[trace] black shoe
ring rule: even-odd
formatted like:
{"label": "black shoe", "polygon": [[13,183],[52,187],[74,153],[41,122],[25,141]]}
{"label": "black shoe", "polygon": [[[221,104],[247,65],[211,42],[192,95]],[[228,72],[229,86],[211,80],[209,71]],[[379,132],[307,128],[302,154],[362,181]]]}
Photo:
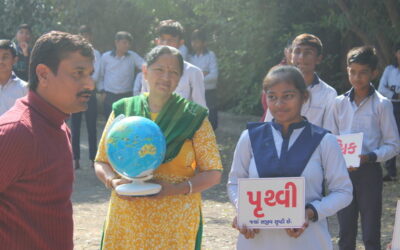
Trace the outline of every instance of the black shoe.
{"label": "black shoe", "polygon": [[387,175],[383,177],[383,181],[386,182],[396,181],[396,177],[395,176]]}

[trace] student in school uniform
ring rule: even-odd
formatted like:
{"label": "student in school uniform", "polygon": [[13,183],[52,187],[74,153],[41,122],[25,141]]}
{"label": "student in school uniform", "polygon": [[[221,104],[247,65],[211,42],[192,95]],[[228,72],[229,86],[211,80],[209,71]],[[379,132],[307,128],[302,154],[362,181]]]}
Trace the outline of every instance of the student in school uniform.
{"label": "student in school uniform", "polygon": [[216,57],[213,51],[211,51],[207,48],[206,37],[205,32],[197,29],[193,31],[191,38],[191,43],[193,51],[188,57],[188,61],[192,64],[200,68],[204,76],[205,94],[206,101],[209,111],[209,118],[214,130],[218,127],[217,94],[218,72],[218,66]]}
{"label": "student in school uniform", "polygon": [[360,156],[360,166],[349,167],[350,177],[354,186],[353,194],[354,198],[349,206],[338,212],[340,231],[339,249],[344,250],[354,250],[356,242],[358,217],[361,216],[362,237],[366,250],[376,250],[381,249],[381,233],[382,193],[382,169],[379,163],[387,160],[398,154],[400,149],[399,135],[393,113],[392,103],[375,90],[371,82],[378,74],[377,67],[378,59],[374,48],[366,46],[354,48],[347,53],[347,69],[348,77],[352,87],[348,92],[336,98],[327,122],[327,128],[334,134],[339,135],[363,132],[362,152]]}
{"label": "student in school uniform", "polygon": [[[398,130],[400,127],[400,66],[400,42],[394,46],[394,51],[395,59],[394,63],[386,67],[380,80],[378,91],[392,102],[394,114]],[[396,156],[384,163],[388,174],[383,177],[383,181],[391,181],[395,180],[397,175],[396,164]]]}
{"label": "student in school uniform", "polygon": [[[205,94],[204,77],[201,69],[186,61],[184,61],[184,70],[177,87],[175,91],[179,95],[204,107],[207,107],[206,102]],[[182,25],[178,22],[174,20],[162,20],[157,28],[157,34],[158,36],[155,41],[157,45],[165,45],[173,47],[179,49],[184,43],[183,35],[184,31]],[[142,80],[142,92],[149,92],[148,84]]]}
{"label": "student in school uniform", "polygon": [[104,101],[104,113],[105,117],[109,116],[111,112],[113,103],[123,98],[132,96],[132,92],[134,81],[135,69],[141,70],[144,59],[137,54],[136,52],[129,50],[133,41],[132,35],[128,32],[124,31],[118,31],[115,36],[115,49],[104,53],[101,58],[98,87],[98,91],[102,93],[102,98]]}
{"label": "student in school uniform", "polygon": [[[235,150],[230,174],[227,186],[230,199],[236,208],[238,204],[238,178],[292,177],[305,176],[305,197],[306,207],[305,211],[306,221],[301,229],[268,229],[260,230],[250,229],[238,224],[235,217],[232,226],[240,231],[237,243],[237,249],[306,250],[325,250],[332,249],[331,237],[328,230],[327,218],[348,205],[352,199],[352,186],[341,151],[335,136],[324,129],[314,125],[301,116],[301,109],[308,97],[308,91],[300,70],[292,66],[277,66],[270,70],[263,82],[263,88],[267,95],[268,107],[274,118],[272,122],[260,123],[249,123],[246,130],[242,133]],[[324,183],[327,183],[328,195],[324,196]]]}
{"label": "student in school uniform", "polygon": [[[323,48],[322,43],[319,38],[314,35],[305,33],[298,36],[292,41],[292,65],[297,66],[303,74],[310,96],[306,103],[302,107],[301,114],[308,119],[309,122],[318,126],[325,127],[324,123],[327,117],[327,114],[337,94],[336,90],[319,78],[315,71],[317,66],[322,60],[322,50]],[[267,112],[265,121],[271,121],[272,117],[271,112]]]}

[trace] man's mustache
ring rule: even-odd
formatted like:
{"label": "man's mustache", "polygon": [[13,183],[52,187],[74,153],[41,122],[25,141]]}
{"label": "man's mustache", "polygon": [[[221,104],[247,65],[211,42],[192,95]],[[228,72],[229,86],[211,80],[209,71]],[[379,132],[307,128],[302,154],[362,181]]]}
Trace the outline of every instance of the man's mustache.
{"label": "man's mustache", "polygon": [[85,90],[80,92],[76,95],[79,96],[88,95],[92,95],[94,92],[95,91]]}

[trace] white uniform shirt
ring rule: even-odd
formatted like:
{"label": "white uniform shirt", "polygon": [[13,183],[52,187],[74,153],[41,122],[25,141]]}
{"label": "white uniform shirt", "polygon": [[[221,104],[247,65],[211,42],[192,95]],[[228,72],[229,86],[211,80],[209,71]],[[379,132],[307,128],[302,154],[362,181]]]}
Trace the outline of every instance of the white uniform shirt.
{"label": "white uniform shirt", "polygon": [[[202,71],[197,67],[185,61],[184,64],[184,70],[177,87],[175,91],[177,94],[206,108],[205,94],[204,79]],[[143,78],[142,82],[142,92],[148,92],[148,84],[143,84],[145,81]]]}
{"label": "white uniform shirt", "polygon": [[124,56],[120,57],[116,56],[115,51],[108,51],[102,55],[101,59],[100,68],[100,74],[99,79],[98,90],[100,91],[104,90],[115,94],[119,94],[126,93],[132,91],[134,79],[135,69],[136,68],[140,70],[144,62],[143,58],[136,53],[132,51],[128,51]]}
{"label": "white uniform shirt", "polygon": [[400,150],[400,142],[399,135],[393,112],[393,107],[391,102],[380,94],[371,86],[370,94],[357,106],[354,101],[354,91],[353,89],[344,94],[336,98],[331,110],[327,124],[327,129],[331,131],[334,135],[339,135],[362,132],[364,133],[362,147],[362,154],[367,154],[373,152],[377,157],[377,162],[382,162],[392,158],[398,154]]}
{"label": "white uniform shirt", "polygon": [[139,95],[141,93],[142,85],[143,81],[145,81],[143,77],[143,73],[141,72],[137,74],[135,80],[133,88],[133,96]]}
{"label": "white uniform shirt", "polygon": [[218,67],[217,60],[215,54],[211,51],[207,51],[206,53],[198,55],[196,54],[189,54],[188,58],[188,62],[200,68],[203,72],[207,72],[209,74],[205,75],[204,80],[205,90],[209,90],[217,88],[218,74]]}
{"label": "white uniform shirt", "polygon": [[[325,124],[330,109],[337,95],[336,90],[323,81],[315,74],[313,83],[307,87],[310,95],[308,101],[302,105],[301,115],[307,118],[308,121],[313,124],[321,127],[326,128]],[[268,110],[264,121],[272,121],[273,117],[268,108]]]}
{"label": "white uniform shirt", "polygon": [[[327,223],[326,217],[331,216],[349,204],[352,199],[352,184],[350,180],[344,159],[335,136],[331,134],[326,134],[312,155],[301,176],[305,177],[305,200],[306,204],[312,204],[316,210],[318,215],[318,221],[310,223],[308,227],[299,238],[295,239],[288,236],[284,229],[265,229],[256,234],[254,239],[245,239],[242,234],[238,236],[237,249],[288,249],[311,250],[323,250],[332,249],[332,245]],[[249,136],[248,130],[244,130],[238,142],[235,150],[230,174],[227,185],[229,197],[236,208],[238,203],[238,178],[259,178],[257,169]],[[280,158],[281,149],[283,140],[280,132],[273,127],[272,130],[276,151]],[[288,147],[290,148],[298,138],[304,128],[294,129],[290,137]],[[329,192],[327,196],[323,197],[323,183],[325,179]]]}
{"label": "white uniform shirt", "polygon": [[0,115],[4,114],[7,111],[13,106],[16,100],[26,95],[28,91],[28,87],[26,82],[17,77],[13,72],[11,76],[11,77],[5,85],[0,85]]}
{"label": "white uniform shirt", "polygon": [[188,48],[183,44],[178,48],[180,49],[178,49],[184,60],[186,61],[188,56]]}
{"label": "white uniform shirt", "polygon": [[99,79],[100,72],[101,56],[100,52],[98,50],[94,49],[93,48],[94,58],[93,64],[94,70],[94,71],[92,75],[93,80],[97,83]]}
{"label": "white uniform shirt", "polygon": [[385,69],[383,74],[380,80],[378,91],[384,96],[390,100],[394,102],[400,102],[400,99],[392,99],[393,96],[400,93],[400,72],[399,68],[392,65],[388,65]]}

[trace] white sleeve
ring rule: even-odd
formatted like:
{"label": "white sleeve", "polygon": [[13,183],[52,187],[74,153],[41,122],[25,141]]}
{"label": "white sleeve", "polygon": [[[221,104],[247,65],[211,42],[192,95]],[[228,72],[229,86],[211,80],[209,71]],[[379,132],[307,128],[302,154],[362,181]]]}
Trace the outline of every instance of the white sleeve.
{"label": "white sleeve", "polygon": [[398,130],[396,122],[394,117],[393,110],[393,105],[389,100],[385,99],[379,107],[380,110],[379,115],[380,132],[382,136],[381,146],[373,151],[377,156],[377,162],[382,162],[390,159],[400,153],[400,142]]}
{"label": "white sleeve", "polygon": [[339,128],[338,124],[337,117],[338,116],[337,111],[339,104],[340,104],[338,99],[336,97],[333,102],[326,116],[326,118],[324,122],[324,128],[330,131],[331,133],[335,135],[339,135]]}
{"label": "white sleeve", "polygon": [[100,63],[100,68],[98,76],[98,83],[97,87],[98,91],[103,91],[104,89],[104,79],[106,63],[106,54],[104,54],[101,56]]}
{"label": "white sleeve", "polygon": [[238,178],[249,178],[249,168],[250,162],[252,158],[252,153],[251,144],[248,132],[248,130],[244,130],[239,139],[234,152],[232,164],[228,179],[227,185],[227,189],[230,200],[237,209],[238,203]]}
{"label": "white sleeve", "polygon": [[206,85],[207,83],[208,82],[213,82],[211,83],[217,82],[218,78],[218,67],[217,60],[215,54],[211,51],[209,52],[210,58],[210,65],[209,69],[210,69],[209,73],[204,77],[204,81]]}
{"label": "white sleeve", "polygon": [[384,71],[379,83],[378,92],[382,94],[384,96],[389,99],[392,99],[394,92],[390,90],[390,88],[388,80],[390,70],[390,66],[387,66]]}
{"label": "white sleeve", "polygon": [[99,76],[100,66],[101,56],[100,52],[95,49],[93,49],[94,57],[94,63],[93,61],[94,71],[92,77],[95,82],[97,83],[99,80]]}
{"label": "white sleeve", "polygon": [[322,120],[322,126],[320,127],[326,128],[326,125],[329,121],[329,115],[334,104],[335,100],[336,96],[337,98],[337,94],[336,90],[332,90],[334,91],[330,91],[328,95],[324,98],[326,103],[326,104],[324,112],[324,116]]}
{"label": "white sleeve", "polygon": [[202,71],[198,68],[197,67],[193,67],[190,74],[189,75],[189,83],[191,90],[191,97],[190,99],[194,102],[207,108],[205,97],[205,93],[204,78]]}
{"label": "white sleeve", "polygon": [[353,193],[353,187],[346,166],[346,164],[335,136],[331,134],[326,134],[322,140],[320,145],[321,149],[321,157],[322,161],[321,163],[324,170],[324,178],[329,191],[329,194],[320,200],[316,200],[311,202],[318,214],[318,220],[322,220],[329,216],[333,215],[350,204],[353,198],[352,191]]}
{"label": "white sleeve", "polygon": [[133,56],[135,67],[140,71],[142,70],[142,66],[145,62],[143,58],[136,53],[134,53]]}
{"label": "white sleeve", "polygon": [[141,71],[140,73],[138,73],[134,82],[133,92],[133,96],[139,95],[141,93],[142,85],[142,81],[143,75]]}

